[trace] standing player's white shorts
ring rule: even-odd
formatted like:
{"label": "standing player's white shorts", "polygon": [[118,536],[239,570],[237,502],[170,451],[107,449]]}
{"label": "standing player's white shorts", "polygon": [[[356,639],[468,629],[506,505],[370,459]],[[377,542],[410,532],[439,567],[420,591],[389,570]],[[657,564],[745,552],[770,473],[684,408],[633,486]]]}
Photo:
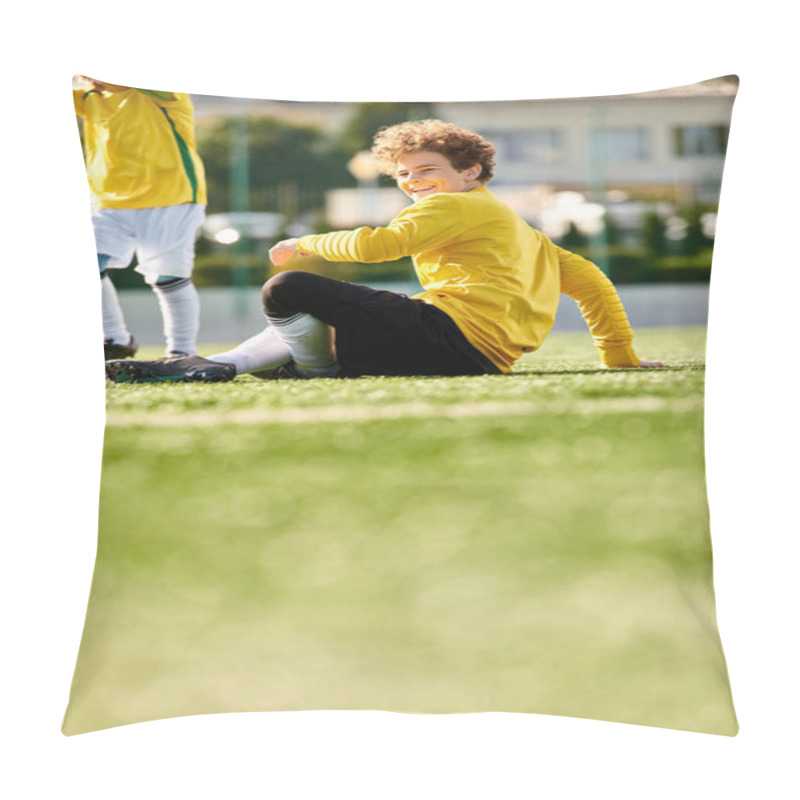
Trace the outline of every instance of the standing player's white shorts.
{"label": "standing player's white shorts", "polygon": [[160,276],[187,278],[191,276],[194,264],[196,234],[205,219],[205,204],[182,204],[178,205],[140,209],[93,209],[91,214],[98,255],[108,256],[103,267],[121,269],[129,266],[135,253],[138,261],[136,271],[142,274],[147,282],[153,285]]}

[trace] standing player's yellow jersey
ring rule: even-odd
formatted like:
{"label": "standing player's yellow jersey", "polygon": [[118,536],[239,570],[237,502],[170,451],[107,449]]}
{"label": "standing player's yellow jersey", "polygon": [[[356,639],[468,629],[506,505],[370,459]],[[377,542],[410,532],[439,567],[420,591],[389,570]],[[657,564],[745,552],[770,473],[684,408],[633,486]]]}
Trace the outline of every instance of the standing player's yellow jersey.
{"label": "standing player's yellow jersey", "polygon": [[94,205],[100,208],[147,208],[192,203],[205,204],[207,200],[204,168],[196,149],[193,106],[188,94],[150,91],[130,88],[119,91],[99,91],[95,89],[72,89],[76,114],[84,119],[84,141],[88,179]]}

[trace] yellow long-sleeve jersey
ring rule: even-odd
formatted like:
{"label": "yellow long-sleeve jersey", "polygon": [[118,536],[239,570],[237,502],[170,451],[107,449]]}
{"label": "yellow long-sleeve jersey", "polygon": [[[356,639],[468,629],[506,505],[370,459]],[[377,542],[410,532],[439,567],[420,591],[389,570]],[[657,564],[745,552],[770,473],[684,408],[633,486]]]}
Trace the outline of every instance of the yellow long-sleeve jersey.
{"label": "yellow long-sleeve jersey", "polygon": [[152,92],[132,88],[116,92],[80,89],[72,90],[76,114],[84,119],[84,139],[87,172],[93,203],[100,208],[147,208],[192,203],[203,204],[207,202],[205,174],[202,162],[196,150],[193,107],[189,96],[181,93]]}
{"label": "yellow long-sleeve jersey", "polygon": [[423,291],[415,297],[439,308],[451,317],[470,343],[504,372],[510,372],[520,356],[539,349],[552,327],[562,290],[578,301],[606,366],[632,366],[640,364],[630,344],[633,335],[613,286],[596,266],[556,246],[545,235],[531,227],[484,186],[467,192],[433,194],[408,207],[386,226],[303,236],[297,241],[298,252],[316,254],[330,261],[384,262],[411,255]]}
{"label": "yellow long-sleeve jersey", "polygon": [[592,335],[603,365],[610,368],[637,367],[641,362],[632,345],[633,335],[624,307],[612,282],[596,265],[580,256],[557,247],[561,277],[561,291],[575,300]]}

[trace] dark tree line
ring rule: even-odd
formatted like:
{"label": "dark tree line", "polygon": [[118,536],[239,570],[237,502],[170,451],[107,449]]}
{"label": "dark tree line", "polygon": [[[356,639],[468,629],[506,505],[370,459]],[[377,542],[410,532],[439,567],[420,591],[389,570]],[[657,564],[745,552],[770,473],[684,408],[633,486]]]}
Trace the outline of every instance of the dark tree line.
{"label": "dark tree line", "polygon": [[241,209],[241,200],[236,197],[238,180],[249,187],[247,204],[251,210],[285,213],[291,217],[322,209],[327,190],[355,186],[356,182],[346,166],[356,152],[369,149],[374,134],[378,129],[410,119],[420,119],[434,114],[431,104],[395,103],[360,103],[339,135],[332,136],[319,127],[296,124],[278,117],[254,115],[220,118],[198,129],[198,148],[205,165],[209,194],[209,214]]}

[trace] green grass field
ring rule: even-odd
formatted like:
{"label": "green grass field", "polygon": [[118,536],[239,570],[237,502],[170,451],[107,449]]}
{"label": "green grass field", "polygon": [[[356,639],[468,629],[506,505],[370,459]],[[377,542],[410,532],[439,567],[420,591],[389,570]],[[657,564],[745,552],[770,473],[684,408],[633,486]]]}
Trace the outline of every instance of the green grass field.
{"label": "green grass field", "polygon": [[183,714],[285,709],[378,709],[413,712],[516,711],[584,717],[726,734],[737,731],[716,629],[703,461],[704,328],[642,330],[636,338],[640,355],[667,363],[657,370],[601,370],[588,334],[555,334],[511,376],[263,382],[245,375],[226,385],[108,385],[98,556],[85,630],[64,730],[70,733]]}

